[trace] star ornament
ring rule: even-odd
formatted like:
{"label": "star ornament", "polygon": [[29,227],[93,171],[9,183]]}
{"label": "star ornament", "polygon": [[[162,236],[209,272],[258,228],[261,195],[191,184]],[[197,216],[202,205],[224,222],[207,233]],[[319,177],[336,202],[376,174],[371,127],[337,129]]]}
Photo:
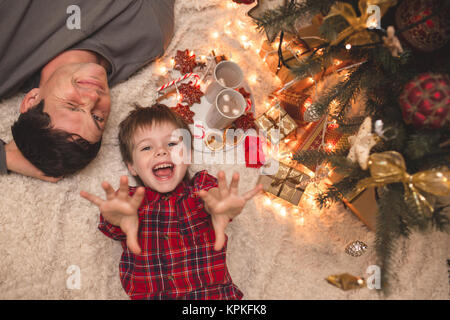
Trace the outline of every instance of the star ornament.
{"label": "star ornament", "polygon": [[[248,15],[252,18],[256,20],[260,19],[264,16],[265,12],[269,10],[273,10],[286,5],[288,2],[288,0],[258,0],[257,5],[250,10],[248,11]],[[271,42],[275,39],[278,33],[278,30],[274,30],[273,28],[266,28],[266,30],[265,30],[268,41]]]}
{"label": "star ornament", "polygon": [[235,127],[239,129],[243,129],[245,131],[255,127],[254,120],[255,122],[254,116],[252,112],[248,112],[246,113],[235,120],[234,123]]}
{"label": "star ornament", "polygon": [[193,72],[193,69],[197,66],[196,57],[190,50],[187,49],[183,51],[179,50],[178,49],[176,55],[174,58],[175,66],[174,64],[174,69],[179,70],[183,74],[189,73]]}
{"label": "star ornament", "polygon": [[201,103],[201,97],[205,94],[200,90],[200,86],[192,84],[192,81],[187,84],[181,84],[178,88],[179,91],[182,96],[182,102],[184,102],[191,106],[195,103]]}
{"label": "star ornament", "polygon": [[171,110],[177,114],[180,117],[187,123],[189,124],[193,124],[194,123],[193,118],[195,114],[193,111],[191,111],[189,106],[179,103],[176,107],[172,107]]}
{"label": "star ornament", "polygon": [[371,148],[377,144],[378,140],[376,135],[372,133],[372,122],[370,117],[366,117],[359,129],[357,134],[348,138],[348,140],[351,146],[347,159],[353,162],[358,162],[362,169],[365,170],[368,168],[368,160]]}

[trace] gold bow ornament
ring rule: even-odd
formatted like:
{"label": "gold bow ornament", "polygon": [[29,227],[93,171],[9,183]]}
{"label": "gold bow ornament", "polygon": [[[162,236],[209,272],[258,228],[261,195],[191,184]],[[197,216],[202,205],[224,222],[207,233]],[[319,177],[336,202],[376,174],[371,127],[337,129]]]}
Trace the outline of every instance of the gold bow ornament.
{"label": "gold bow ornament", "polygon": [[[388,8],[396,4],[397,0],[360,0],[358,4],[359,10],[361,12],[361,16],[357,16],[355,11],[351,5],[347,3],[339,2],[334,3],[325,19],[335,16],[341,16],[348,22],[349,26],[339,33],[336,39],[330,45],[337,45],[345,39],[347,39],[347,43],[354,45],[365,45],[377,42],[380,40],[377,34],[366,29],[376,27],[371,24],[375,21],[371,18],[380,19],[386,12]],[[370,9],[375,8],[375,11]]]}
{"label": "gold bow ornament", "polygon": [[450,171],[446,168],[442,170],[428,170],[419,172],[411,175],[406,172],[406,167],[404,159],[400,153],[393,151],[386,151],[388,152],[377,153],[370,155],[368,163],[371,177],[363,179],[357,183],[357,194],[370,187],[379,187],[394,183],[403,183],[405,190],[405,198],[412,196],[419,209],[422,209],[424,205],[429,210],[430,214],[434,211],[433,207],[421,193],[424,192],[437,196],[446,196],[450,195]]}

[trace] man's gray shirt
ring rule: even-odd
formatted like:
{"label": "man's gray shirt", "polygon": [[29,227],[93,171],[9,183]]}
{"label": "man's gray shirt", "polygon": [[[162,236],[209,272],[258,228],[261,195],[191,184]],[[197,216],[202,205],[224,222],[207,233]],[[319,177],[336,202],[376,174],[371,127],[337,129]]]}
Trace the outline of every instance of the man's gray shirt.
{"label": "man's gray shirt", "polygon": [[[18,0],[0,0],[0,99],[10,96],[21,90],[27,90],[38,86],[40,71],[49,61],[64,51],[71,49],[83,49],[96,52],[108,60],[111,66],[108,79],[111,86],[123,81],[146,64],[163,54],[172,37],[174,29],[174,0]],[[68,10],[73,5],[78,6],[80,14],[80,29],[72,29],[76,11]],[[5,167],[4,159],[0,150],[0,170]],[[0,142],[0,149],[4,147]]]}

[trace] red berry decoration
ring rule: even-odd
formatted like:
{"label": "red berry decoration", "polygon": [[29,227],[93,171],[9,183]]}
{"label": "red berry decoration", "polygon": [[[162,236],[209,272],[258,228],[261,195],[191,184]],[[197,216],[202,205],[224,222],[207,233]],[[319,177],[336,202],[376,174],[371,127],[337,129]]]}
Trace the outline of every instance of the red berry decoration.
{"label": "red berry decoration", "polygon": [[178,89],[182,96],[182,102],[186,103],[190,106],[195,103],[199,103],[201,102],[201,98],[204,94],[200,89],[200,85],[192,85],[192,81],[187,84],[181,84],[178,88]]}
{"label": "red berry decoration", "polygon": [[245,131],[249,130],[247,129],[255,128],[253,113],[252,112],[248,112],[238,118],[234,121],[234,126],[238,129],[242,129]]}
{"label": "red berry decoration", "polygon": [[172,107],[171,109],[187,123],[190,124],[194,124],[193,117],[196,114],[192,111],[191,111],[189,106],[188,105],[184,105],[180,103],[178,103],[176,107]]}
{"label": "red berry decoration", "polygon": [[399,102],[401,106],[404,121],[409,124],[412,123],[417,129],[426,128],[438,129],[447,126],[450,122],[450,78],[446,75],[427,73],[419,75],[405,85],[405,87],[399,98]]}
{"label": "red berry decoration", "polygon": [[174,65],[174,69],[179,70],[180,70],[182,74],[190,73],[194,71],[193,70],[197,65],[196,58],[195,54],[191,53],[189,49],[183,50],[185,51],[178,50],[176,55],[174,58],[175,63]]}
{"label": "red berry decoration", "polygon": [[401,33],[401,36],[413,47],[419,50],[429,52],[436,50],[444,46],[449,41],[450,15],[450,10],[442,10],[443,2],[448,0],[441,1],[437,0],[410,0],[401,2],[396,11],[396,17],[395,17],[398,30],[405,28],[420,20],[429,16],[435,12],[439,12],[424,22],[406,31]]}

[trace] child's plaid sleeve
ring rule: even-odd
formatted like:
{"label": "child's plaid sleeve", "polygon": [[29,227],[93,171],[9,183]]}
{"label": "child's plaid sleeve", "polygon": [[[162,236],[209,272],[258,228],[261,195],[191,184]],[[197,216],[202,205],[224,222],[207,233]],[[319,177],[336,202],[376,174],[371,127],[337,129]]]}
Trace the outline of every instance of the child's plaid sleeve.
{"label": "child's plaid sleeve", "polygon": [[99,230],[108,237],[114,239],[112,240],[116,240],[121,241],[126,239],[126,234],[122,231],[120,227],[112,225],[104,219],[102,215],[100,215],[100,221],[98,227]]}
{"label": "child's plaid sleeve", "polygon": [[201,190],[205,190],[207,191],[212,188],[217,187],[218,187],[217,178],[209,174],[208,174],[207,170],[204,170],[197,172],[192,179],[193,183],[194,192],[198,192]]}

